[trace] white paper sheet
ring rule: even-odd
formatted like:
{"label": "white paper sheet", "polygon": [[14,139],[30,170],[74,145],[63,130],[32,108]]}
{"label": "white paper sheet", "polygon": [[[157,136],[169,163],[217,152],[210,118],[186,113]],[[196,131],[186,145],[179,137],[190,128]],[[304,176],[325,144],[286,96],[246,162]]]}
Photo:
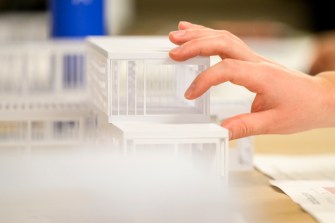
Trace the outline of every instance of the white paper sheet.
{"label": "white paper sheet", "polygon": [[259,155],[255,156],[254,163],[255,167],[262,172],[274,179],[281,180],[335,180],[335,153],[330,153],[332,154],[312,155],[295,156],[273,155]]}
{"label": "white paper sheet", "polygon": [[301,206],[305,211],[309,213],[317,220],[321,223],[335,223],[335,181],[296,181],[278,180],[270,181],[271,184],[279,188],[285,192],[290,198]]}

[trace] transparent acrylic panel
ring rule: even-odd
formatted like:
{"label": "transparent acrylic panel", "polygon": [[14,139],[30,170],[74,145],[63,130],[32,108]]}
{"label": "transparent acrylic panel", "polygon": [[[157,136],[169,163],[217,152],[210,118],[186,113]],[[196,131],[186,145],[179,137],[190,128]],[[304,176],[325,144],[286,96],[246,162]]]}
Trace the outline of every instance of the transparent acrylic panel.
{"label": "transparent acrylic panel", "polygon": [[163,156],[170,155],[174,155],[175,153],[175,147],[176,145],[172,143],[173,144],[136,144],[135,150],[137,155],[165,155]]}
{"label": "transparent acrylic panel", "polygon": [[77,139],[79,136],[79,121],[75,121],[71,120],[72,121],[54,121],[52,124],[52,135],[54,139],[58,139],[69,140]]}
{"label": "transparent acrylic panel", "polygon": [[119,111],[118,111],[120,115],[127,115],[128,113],[128,97],[127,99],[128,93],[128,78],[127,73],[128,75],[127,68],[127,62],[129,61],[120,61],[118,65],[118,71],[117,71],[119,75],[118,76],[118,105]]}
{"label": "transparent acrylic panel", "polygon": [[153,62],[142,60],[128,61],[130,60],[111,60],[111,84],[112,88],[111,92],[111,96],[112,115],[161,115],[184,114],[202,114],[205,106],[205,100],[201,98],[194,100],[185,100],[184,93],[196,76],[207,67],[203,65],[168,64]]}
{"label": "transparent acrylic panel", "polygon": [[47,132],[47,123],[42,121],[33,121],[31,124],[31,137],[33,141],[41,141],[46,140]]}
{"label": "transparent acrylic panel", "polygon": [[39,52],[30,52],[26,54],[26,57],[24,62],[26,71],[22,73],[22,78],[27,78],[27,92],[47,92],[52,90],[53,79],[52,70],[52,57],[48,51],[43,51],[39,50]]}
{"label": "transparent acrylic panel", "polygon": [[[131,143],[131,147],[127,147],[129,152],[133,152],[133,154],[140,155],[156,155],[171,156],[175,156],[189,160],[195,165],[206,171],[215,171],[217,156],[217,143],[176,143],[170,142],[172,143],[152,144],[139,144],[133,145]],[[130,145],[128,142],[128,146]]]}
{"label": "transparent acrylic panel", "polygon": [[128,66],[127,84],[128,88],[127,97],[128,101],[127,102],[128,111],[128,115],[135,115],[135,110],[136,85],[136,65],[135,61],[128,61],[127,67]]}
{"label": "transparent acrylic panel", "polygon": [[45,42],[12,42],[0,44],[0,93],[12,95],[22,95],[26,96],[35,95],[41,93],[53,93],[55,90],[61,92],[65,90],[80,90],[85,89],[86,85],[85,68],[85,58],[82,41],[72,44],[75,42],[65,42],[61,43],[57,41],[49,41]]}
{"label": "transparent acrylic panel", "polygon": [[82,54],[64,54],[63,57],[63,85],[65,89],[71,89],[82,88],[85,84],[84,62],[84,55]]}
{"label": "transparent acrylic panel", "polygon": [[118,68],[119,66],[117,61],[112,61],[111,64],[111,85],[111,105],[113,109],[112,111],[112,115],[118,115],[119,113],[119,75]]}
{"label": "transparent acrylic panel", "polygon": [[0,146],[1,144],[1,143],[12,142],[22,142],[28,139],[28,124],[27,122],[17,121],[1,121],[0,124]]}
{"label": "transparent acrylic panel", "polygon": [[139,62],[135,64],[138,66],[137,67],[136,80],[136,88],[135,109],[136,109],[135,114],[138,115],[144,115],[146,112],[146,91],[145,93],[146,82],[145,75],[144,64]]}
{"label": "transparent acrylic panel", "polygon": [[24,55],[16,50],[11,51],[4,49],[3,48],[0,52],[0,92],[7,93],[18,93],[22,92],[22,75],[24,70],[25,64],[25,55]]}

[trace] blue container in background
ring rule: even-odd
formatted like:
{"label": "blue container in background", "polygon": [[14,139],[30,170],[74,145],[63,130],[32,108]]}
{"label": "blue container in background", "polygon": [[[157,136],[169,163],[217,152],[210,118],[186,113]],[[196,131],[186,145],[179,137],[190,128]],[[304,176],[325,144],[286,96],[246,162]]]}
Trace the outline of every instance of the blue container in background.
{"label": "blue container in background", "polygon": [[85,37],[91,35],[106,35],[106,29],[104,9],[104,0],[49,0],[49,7],[51,15],[51,37],[61,37]]}

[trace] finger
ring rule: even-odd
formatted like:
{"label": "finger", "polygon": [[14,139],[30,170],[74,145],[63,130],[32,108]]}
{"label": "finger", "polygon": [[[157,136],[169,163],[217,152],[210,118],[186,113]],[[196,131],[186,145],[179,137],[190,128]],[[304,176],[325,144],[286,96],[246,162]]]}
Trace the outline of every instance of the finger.
{"label": "finger", "polygon": [[256,135],[269,133],[269,127],[275,118],[274,114],[271,109],[267,111],[257,112],[258,113],[243,114],[227,119],[221,124],[221,126],[229,130],[229,136],[230,140],[235,139]]}
{"label": "finger", "polygon": [[185,43],[191,40],[200,38],[214,36],[225,35],[228,37],[226,38],[231,38],[243,45],[247,46],[243,41],[231,33],[225,30],[204,29],[187,29],[189,30],[185,30],[173,31],[169,33],[169,37],[170,41],[178,45]]}
{"label": "finger", "polygon": [[197,77],[192,83],[188,89],[185,93],[185,97],[188,99],[194,99],[200,96],[208,90],[212,86],[218,85],[218,84],[229,81],[235,84],[240,85],[245,87],[251,91],[257,93],[261,93],[265,91],[267,87],[268,82],[266,79],[265,71],[262,70],[262,64],[229,59],[224,59],[224,60],[216,64],[209,68],[199,75]]}
{"label": "finger", "polygon": [[180,46],[173,49],[169,52],[170,57],[174,60],[179,61],[184,61],[188,59],[192,58],[196,56],[209,56],[218,55],[222,58],[228,58],[241,60],[254,62],[258,62],[265,61],[248,47],[244,45],[232,38],[226,35],[219,35],[213,36],[200,38],[191,40]]}
{"label": "finger", "polygon": [[185,21],[180,21],[178,25],[179,30],[195,29],[210,29],[206,27],[201,25],[195,24]]}

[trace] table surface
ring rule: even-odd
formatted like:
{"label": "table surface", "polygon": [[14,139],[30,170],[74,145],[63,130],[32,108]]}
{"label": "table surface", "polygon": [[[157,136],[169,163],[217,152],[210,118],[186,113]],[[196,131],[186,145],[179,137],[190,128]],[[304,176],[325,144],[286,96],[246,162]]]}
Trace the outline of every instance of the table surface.
{"label": "table surface", "polygon": [[[313,223],[317,222],[312,216],[308,214],[280,190],[269,185],[269,178],[255,169],[251,171],[240,173],[232,173],[230,179],[232,187],[232,191],[238,195],[238,203],[247,222],[256,223],[268,222],[275,223],[279,222],[292,223],[300,222],[309,223]],[[314,154],[335,152],[335,128],[319,129],[291,135],[267,135],[255,137],[255,154],[290,154],[294,155],[303,154]]]}

